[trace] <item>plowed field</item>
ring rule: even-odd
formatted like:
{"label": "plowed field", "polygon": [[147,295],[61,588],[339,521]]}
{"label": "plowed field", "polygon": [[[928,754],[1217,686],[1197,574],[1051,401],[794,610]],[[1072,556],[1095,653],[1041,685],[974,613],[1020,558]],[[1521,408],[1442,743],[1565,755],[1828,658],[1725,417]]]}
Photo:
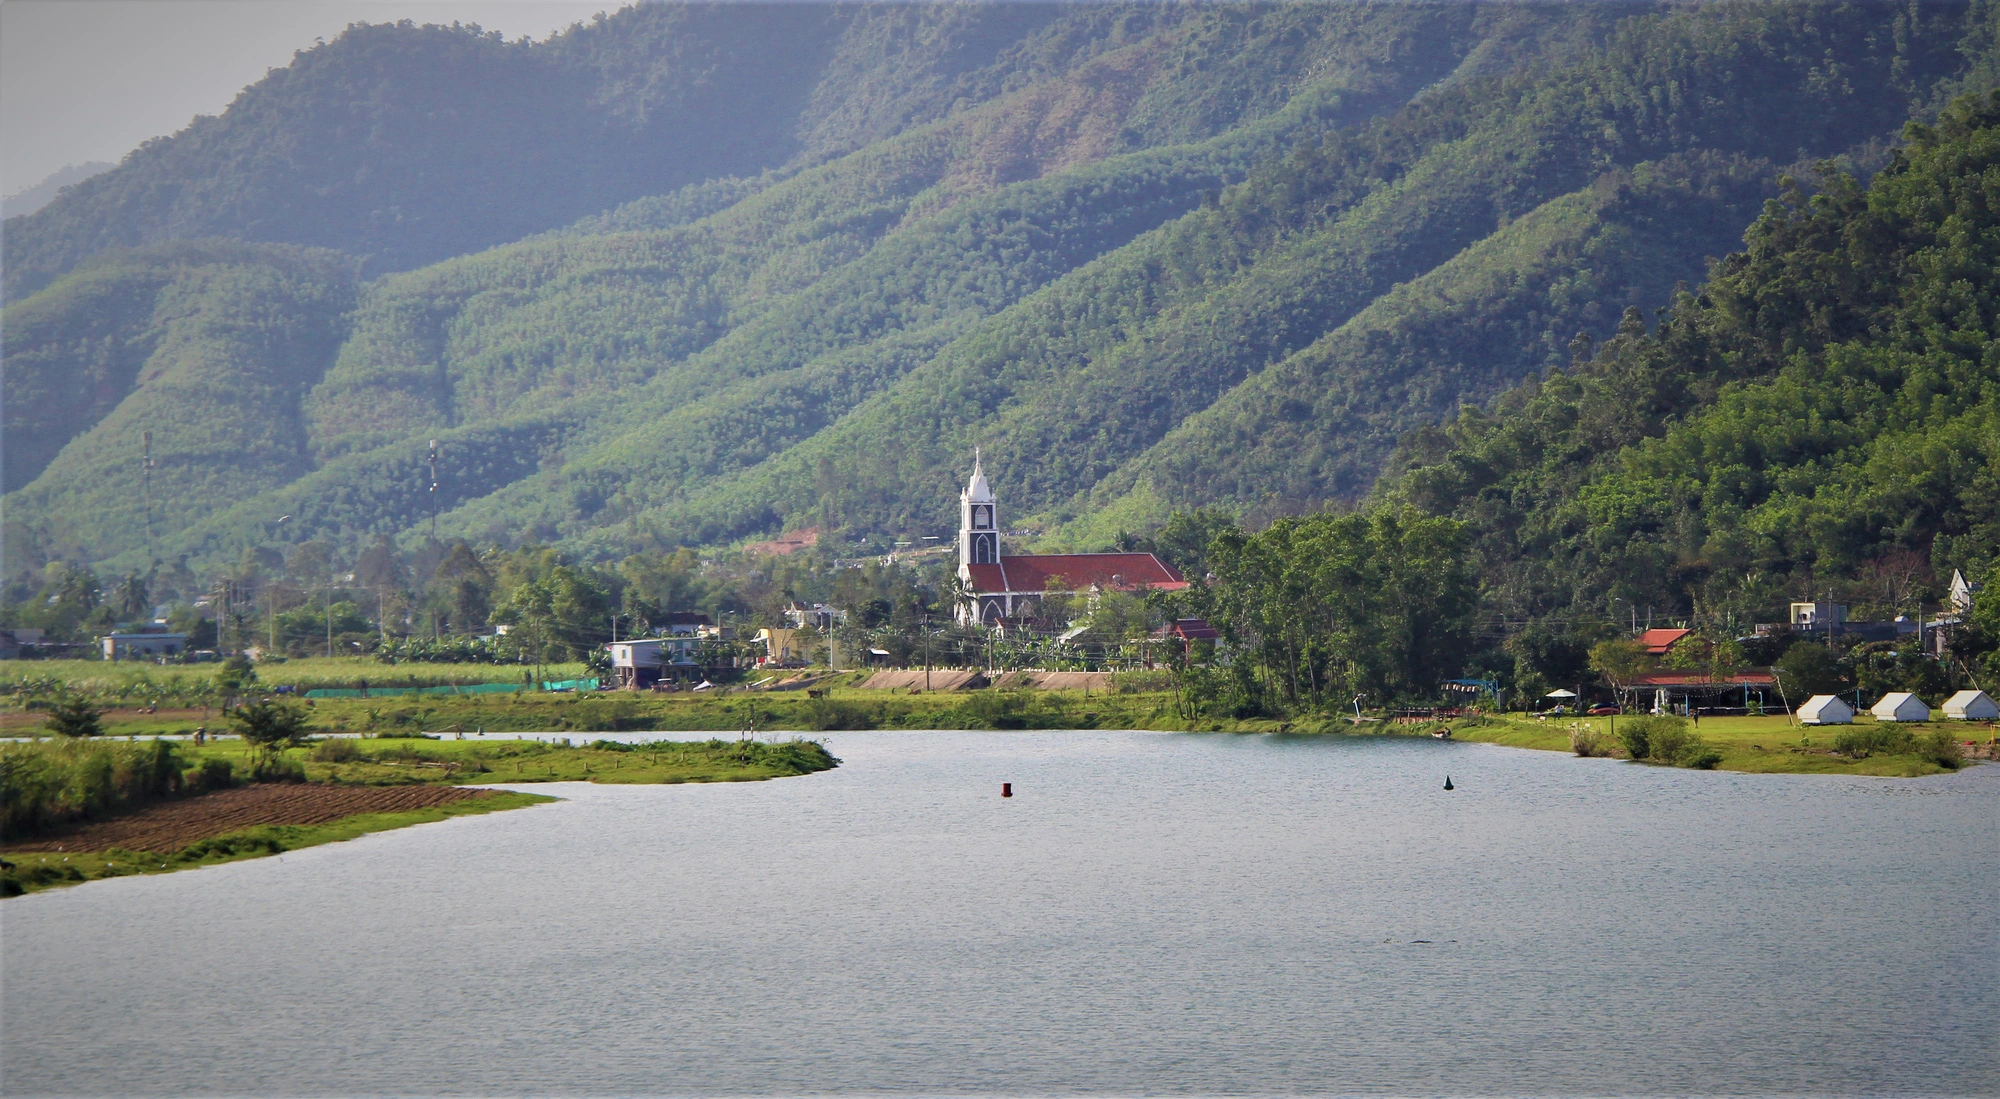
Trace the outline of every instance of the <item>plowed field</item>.
{"label": "plowed field", "polygon": [[487,791],[435,786],[361,787],[312,784],[261,784],[150,805],[138,811],[109,820],[80,823],[60,832],[6,844],[6,851],[52,851],[91,852],[114,848],[162,853],[173,852],[199,840],[265,824],[320,824],[359,814],[414,809],[488,795]]}

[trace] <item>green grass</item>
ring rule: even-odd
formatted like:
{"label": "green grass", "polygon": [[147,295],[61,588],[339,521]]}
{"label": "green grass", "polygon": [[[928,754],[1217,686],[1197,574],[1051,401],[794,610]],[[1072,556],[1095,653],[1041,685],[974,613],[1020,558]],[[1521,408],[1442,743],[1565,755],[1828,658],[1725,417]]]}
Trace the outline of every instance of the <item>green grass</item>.
{"label": "green grass", "polygon": [[203,840],[171,853],[134,852],[115,849],[99,853],[27,853],[10,856],[15,868],[0,873],[0,896],[13,896],[106,878],[165,873],[261,857],[459,816],[477,815],[559,800],[546,795],[497,790],[488,796],[404,811],[359,814],[319,825],[264,825]]}
{"label": "green grass", "polygon": [[[484,740],[433,740],[398,738],[334,741],[304,753],[307,781],[359,785],[459,784],[505,782],[585,781],[620,784],[753,781],[811,773],[836,767],[838,761],[816,742],[797,740],[775,743],[756,740],[660,741],[629,745],[598,742],[594,747],[578,736],[575,745],[518,739]],[[223,742],[210,750],[242,752],[237,742]]]}
{"label": "green grass", "polygon": [[[1917,777],[1945,773],[1947,769],[1916,754],[1874,755],[1858,760],[1832,752],[1837,727],[1807,727],[1794,724],[1788,715],[1704,718],[1695,729],[1709,748],[1722,756],[1718,769],[1750,773],[1834,774],[1886,777]],[[1581,724],[1610,735],[1618,718],[1536,720],[1522,715],[1453,722],[1455,739],[1554,751],[1570,751],[1570,731]],[[1917,733],[1936,728],[1950,729],[1959,741],[1974,740],[1983,744],[1995,735],[1994,727],[1985,724],[1941,723],[1910,726]],[[1871,717],[1857,717],[1857,724],[1871,724]]]}
{"label": "green grass", "polygon": [[[132,661],[70,660],[0,661],[0,690],[12,689],[10,709],[19,709],[26,696],[46,695],[58,687],[89,695],[104,705],[178,704],[219,697],[214,690],[218,663],[160,665]],[[450,684],[521,683],[528,667],[521,665],[400,663],[387,665],[368,657],[314,657],[256,664],[256,690],[288,685],[301,691],[321,687],[353,687],[365,680],[371,687],[424,686]],[[581,663],[543,665],[544,678],[554,680],[578,678],[588,673]]]}

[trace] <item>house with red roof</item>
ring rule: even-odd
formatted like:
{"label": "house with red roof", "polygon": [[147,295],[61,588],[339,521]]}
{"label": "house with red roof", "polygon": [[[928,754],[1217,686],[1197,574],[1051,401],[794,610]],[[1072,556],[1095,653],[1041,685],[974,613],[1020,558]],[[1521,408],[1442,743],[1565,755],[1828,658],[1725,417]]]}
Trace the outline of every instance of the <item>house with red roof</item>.
{"label": "house with red roof", "polygon": [[1007,626],[1033,614],[1046,596],[1092,596],[1105,591],[1181,590],[1188,586],[1186,579],[1151,553],[1003,554],[1000,539],[997,497],[984,475],[978,453],[968,486],[961,493],[961,528],[958,536],[960,596],[956,614],[960,622]]}
{"label": "house with red roof", "polygon": [[1651,656],[1665,656],[1677,644],[1692,633],[1690,629],[1667,628],[1653,628],[1643,631],[1637,640],[1646,647],[1647,654]]}

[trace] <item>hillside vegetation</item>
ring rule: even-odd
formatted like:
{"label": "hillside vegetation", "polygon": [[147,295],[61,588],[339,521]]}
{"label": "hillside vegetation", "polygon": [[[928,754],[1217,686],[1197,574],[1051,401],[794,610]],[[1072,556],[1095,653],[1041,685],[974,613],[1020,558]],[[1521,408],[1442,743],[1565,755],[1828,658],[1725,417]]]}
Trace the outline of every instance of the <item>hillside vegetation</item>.
{"label": "hillside vegetation", "polygon": [[1680,295],[1657,329],[1631,310],[1611,341],[1573,366],[1508,391],[1489,409],[1468,409],[1447,425],[1417,433],[1396,454],[1397,473],[1378,488],[1383,497],[1471,524],[1495,608],[1522,617],[1609,611],[1613,599],[1691,610],[1698,618],[1741,621],[1774,602],[1860,581],[1883,588],[1863,596],[1889,613],[1910,606],[1914,577],[1960,569],[1981,578],[2000,554],[2000,207],[2000,92],[1963,98],[1931,126],[1913,124],[1889,164],[1867,187],[1834,171],[1812,193],[1793,180],[1751,229],[1745,246],[1696,291]]}
{"label": "hillside vegetation", "polygon": [[[1403,436],[1393,492],[1438,515],[1459,515],[1497,480],[1458,490],[1436,468],[1512,421],[1507,410],[1546,400],[1652,337],[1635,331],[1734,250],[1783,176],[1829,158],[1860,176],[1887,163],[1903,123],[1992,80],[1997,7],[1982,0],[1889,7],[1835,4],[645,5],[531,44],[455,27],[358,26],[249,88],[225,114],[151,145],[6,228],[6,573],[17,584],[59,559],[142,573],[157,559],[210,568],[311,538],[351,561],[367,546],[425,549],[435,506],[442,538],[508,546],[540,542],[595,561],[817,528],[834,551],[945,531],[972,447],[982,446],[1009,525],[1049,543],[1096,549],[1190,507],[1215,506],[1250,522],[1363,500]],[[1615,577],[1678,573],[1732,518],[1687,528],[1722,475],[1682,469],[1715,442],[1686,417],[1735,382],[1776,375],[1782,354],[1753,369],[1730,351],[1730,377],[1696,378],[1649,406],[1620,395],[1620,429],[1562,444],[1555,479],[1657,439],[1532,519],[1552,532],[1481,549],[1493,579],[1535,614]],[[1909,496],[1872,498],[1867,520],[1814,486],[1732,503],[1758,528],[1870,529]],[[1828,417],[1797,384],[1728,396],[1738,438],[1769,417]],[[1852,560],[1874,534],[1835,554],[1773,533],[1727,560]],[[1894,420],[1846,416],[1847,445],[1868,449]],[[1598,549],[1613,528],[1643,532],[1640,563]],[[1560,581],[1502,561],[1565,554]],[[153,431],[152,539],[139,454]],[[1861,184],[1835,183],[1815,203],[1863,202]],[[437,493],[429,492],[429,441],[445,454]],[[1918,458],[1868,451],[1866,469]]]}

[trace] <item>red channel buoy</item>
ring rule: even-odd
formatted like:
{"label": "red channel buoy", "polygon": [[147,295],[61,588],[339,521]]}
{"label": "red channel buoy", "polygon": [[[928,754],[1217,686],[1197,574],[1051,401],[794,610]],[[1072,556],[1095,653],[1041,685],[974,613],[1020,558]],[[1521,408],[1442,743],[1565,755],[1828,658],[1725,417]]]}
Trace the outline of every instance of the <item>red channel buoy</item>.
{"label": "red channel buoy", "polygon": [[1003,782],[1001,797],[1008,798],[1012,797],[1011,783],[1007,783]]}

